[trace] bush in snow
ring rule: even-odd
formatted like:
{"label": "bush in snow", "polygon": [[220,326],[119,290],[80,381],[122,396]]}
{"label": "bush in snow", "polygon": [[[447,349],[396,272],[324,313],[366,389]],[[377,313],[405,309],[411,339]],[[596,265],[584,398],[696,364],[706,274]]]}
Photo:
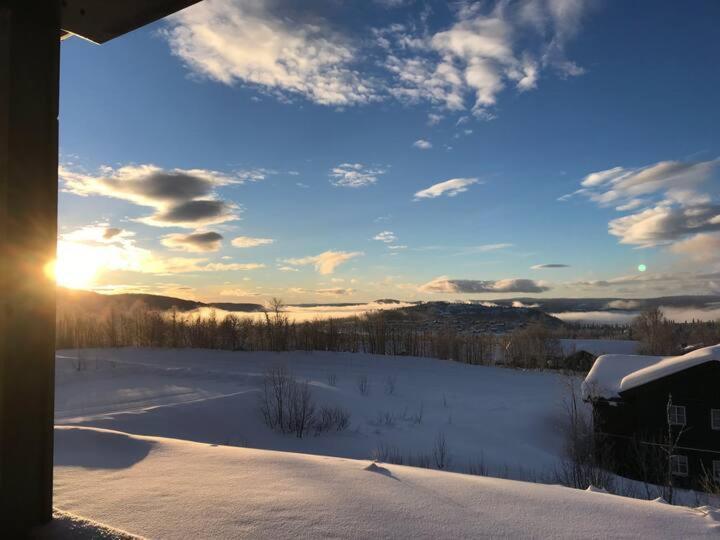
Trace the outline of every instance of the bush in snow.
{"label": "bush in snow", "polygon": [[565,411],[564,431],[565,443],[565,457],[555,472],[555,481],[566,486],[583,489],[593,486],[611,491],[613,486],[613,475],[604,468],[607,465],[596,450],[595,437],[591,416],[580,398],[576,380],[569,375],[565,380],[566,396],[563,403]]}
{"label": "bush in snow", "polygon": [[299,439],[312,430],[317,434],[328,431],[342,431],[349,427],[350,413],[341,407],[332,407],[324,406],[317,410],[308,381],[298,382],[284,365],[269,369],[264,375],[260,398],[260,412],[266,425],[283,433],[294,433]]}
{"label": "bush in snow", "polygon": [[436,467],[442,470],[449,466],[450,462],[450,456],[445,436],[441,431],[436,437],[432,451],[433,460]]}
{"label": "bush in snow", "polygon": [[405,463],[405,459],[400,449],[381,440],[373,452],[373,458],[375,461],[393,464],[401,465]]}
{"label": "bush in snow", "polygon": [[335,387],[337,384],[337,377],[335,373],[332,373],[328,374],[328,384],[333,387]]}
{"label": "bush in snow", "polygon": [[467,473],[472,475],[487,476],[488,474],[488,470],[487,466],[484,461],[482,454],[478,460],[469,460],[467,468]]}
{"label": "bush in snow", "polygon": [[298,438],[302,437],[314,422],[315,407],[308,381],[298,383],[284,366],[279,366],[270,369],[264,374],[262,390],[260,398],[260,411],[264,421],[270,428],[277,429],[283,433],[294,433]]}
{"label": "bush in snow", "polygon": [[349,427],[350,421],[350,412],[340,407],[333,407],[323,406],[316,417],[314,426],[316,434],[332,431],[343,431]]}

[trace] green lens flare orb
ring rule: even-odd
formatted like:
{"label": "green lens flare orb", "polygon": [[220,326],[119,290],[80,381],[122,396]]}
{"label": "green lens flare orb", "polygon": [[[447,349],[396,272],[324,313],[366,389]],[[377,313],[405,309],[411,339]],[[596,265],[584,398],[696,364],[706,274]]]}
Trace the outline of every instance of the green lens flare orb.
{"label": "green lens flare orb", "polygon": [[643,272],[645,272],[647,270],[647,266],[644,264],[639,264],[637,268],[638,268],[638,271]]}

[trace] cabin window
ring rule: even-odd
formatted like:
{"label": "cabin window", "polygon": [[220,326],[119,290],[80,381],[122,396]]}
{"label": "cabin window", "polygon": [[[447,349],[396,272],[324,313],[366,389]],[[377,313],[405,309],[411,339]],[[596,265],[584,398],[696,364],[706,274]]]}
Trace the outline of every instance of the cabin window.
{"label": "cabin window", "polygon": [[668,421],[669,425],[674,426],[686,426],[686,410],[685,406],[671,405],[668,410]]}
{"label": "cabin window", "polygon": [[671,459],[671,470],[673,475],[678,476],[688,476],[689,466],[688,461],[688,457],[683,455],[672,455],[670,459]]}
{"label": "cabin window", "polygon": [[711,429],[714,430],[720,430],[720,409],[711,409]]}
{"label": "cabin window", "polygon": [[714,460],[713,463],[713,479],[715,482],[720,484],[720,460]]}

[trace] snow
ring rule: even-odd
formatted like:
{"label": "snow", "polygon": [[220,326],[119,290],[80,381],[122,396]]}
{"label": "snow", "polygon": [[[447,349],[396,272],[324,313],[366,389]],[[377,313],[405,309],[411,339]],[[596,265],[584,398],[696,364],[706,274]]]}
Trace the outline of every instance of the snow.
{"label": "snow", "polygon": [[70,513],[54,509],[52,521],[47,525],[34,529],[29,537],[36,540],[58,540],[62,539],[85,540],[138,540],[141,538],[131,534]]}
{"label": "snow", "polygon": [[[60,351],[57,359],[56,418],[58,424],[91,426],[142,435],[168,437],[192,441],[362,459],[371,458],[380,446],[404,456],[430,453],[439,433],[445,435],[452,459],[450,469],[464,472],[470,463],[482,462],[492,474],[527,479],[544,476],[555,469],[562,454],[563,440],[558,425],[563,419],[562,402],[565,397],[564,377],[559,374],[467,365],[434,359],[342,353],[292,353],[240,352],[198,350],[105,349],[83,351],[87,370],[76,371],[76,351]],[[273,432],[263,424],[257,407],[263,373],[272,365],[286,365],[297,378],[309,380],[317,405],[342,406],[351,412],[350,426],[345,432],[298,438]],[[357,385],[361,376],[369,377],[370,395],[362,396]],[[395,393],[388,394],[386,388],[388,377],[394,377]],[[336,375],[336,386],[329,385],[329,374]]]}
{"label": "snow", "polygon": [[584,399],[602,398],[609,399],[620,397],[621,392],[673,374],[680,371],[711,361],[720,361],[720,344],[696,350],[683,355],[666,357],[656,356],[622,355],[615,354],[605,355],[598,358],[583,383],[582,390]]}
{"label": "snow", "polygon": [[720,344],[715,346],[707,347],[690,352],[680,356],[670,357],[665,358],[654,364],[634,372],[626,376],[621,383],[621,390],[627,390],[692,367],[712,361],[720,361]]}
{"label": "snow", "polygon": [[559,339],[563,352],[567,356],[579,351],[584,350],[596,356],[607,354],[634,354],[638,351],[639,345],[639,341],[627,340],[589,339]]}
{"label": "snow", "polygon": [[[468,365],[434,359],[323,352],[273,353],[125,348],[58,352],[56,367],[55,504],[61,509],[138,535],[156,538],[259,537],[396,537],[400,538],[521,537],[594,537],[652,535],[658,538],[691,538],[720,534],[716,510],[692,510],[613,496],[604,493],[462,474],[472,465],[496,477],[550,481],[563,453],[562,406],[568,380],[560,374]],[[309,380],[317,405],[340,405],[351,412],[351,426],[344,432],[298,438],[273,432],[262,423],[258,408],[259,389],[266,369],[285,364],[298,379]],[[371,462],[374,451],[381,447],[403,456],[429,454],[440,433],[446,438],[451,459],[449,472]],[[357,388],[360,377],[368,377],[371,392],[365,397]],[[394,379],[394,393],[385,389],[389,377]]]}
{"label": "snow", "polygon": [[56,428],[56,504],[65,510],[88,516],[144,537],[164,539],[249,537],[256,538],[459,538],[482,537],[525,538],[691,538],[718,537],[720,525],[712,508],[688,509],[581,490],[386,464],[372,466],[366,461],[205,444],[158,437],[140,436],[109,430],[69,426]]}

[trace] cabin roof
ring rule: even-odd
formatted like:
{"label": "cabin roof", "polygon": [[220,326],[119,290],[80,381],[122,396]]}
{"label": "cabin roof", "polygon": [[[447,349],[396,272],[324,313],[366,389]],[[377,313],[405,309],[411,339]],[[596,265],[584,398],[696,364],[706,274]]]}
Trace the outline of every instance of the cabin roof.
{"label": "cabin roof", "polygon": [[720,361],[720,344],[714,346],[702,348],[680,356],[651,356],[611,354],[601,356],[597,359],[582,385],[582,394],[584,400],[601,399],[618,399],[622,392],[701,364],[711,361]]}

